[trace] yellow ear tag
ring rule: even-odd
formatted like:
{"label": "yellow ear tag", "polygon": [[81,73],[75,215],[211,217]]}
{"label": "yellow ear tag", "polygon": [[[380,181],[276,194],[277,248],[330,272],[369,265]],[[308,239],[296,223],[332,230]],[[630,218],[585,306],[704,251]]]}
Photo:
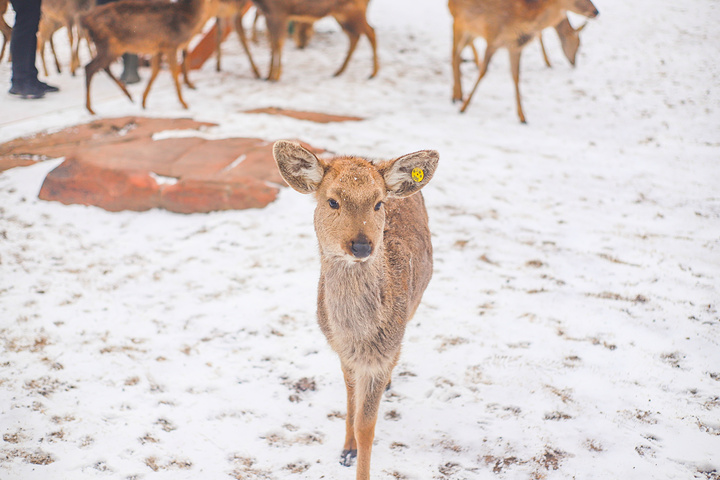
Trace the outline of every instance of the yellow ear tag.
{"label": "yellow ear tag", "polygon": [[421,183],[424,177],[424,172],[421,168],[416,168],[412,170],[411,175],[414,181],[419,183],[420,181]]}

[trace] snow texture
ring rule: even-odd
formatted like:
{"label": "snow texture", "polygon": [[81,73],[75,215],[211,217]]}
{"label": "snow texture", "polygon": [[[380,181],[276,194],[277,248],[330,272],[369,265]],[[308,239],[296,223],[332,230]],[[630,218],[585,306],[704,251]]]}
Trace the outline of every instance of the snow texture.
{"label": "snow texture", "polygon": [[[435,274],[405,337],[403,353],[381,407],[372,459],[372,476],[378,479],[717,479],[720,471],[720,114],[720,3],[698,0],[679,2],[596,0],[601,14],[583,30],[577,68],[570,68],[551,29],[544,36],[553,68],[545,67],[537,41],[525,48],[520,79],[528,125],[518,123],[507,54],[498,53],[465,115],[451,101],[451,18],[445,1],[372,0],[368,17],[377,32],[381,67],[378,78],[367,80],[372,68],[369,43],[363,38],[345,74],[333,79],[348,42],[333,19],[323,20],[305,51],[286,43],[281,82],[255,81],[234,33],[223,46],[223,72],[216,73],[213,59],[191,75],[198,88],[184,91],[189,111],[180,108],[167,70],[159,75],[145,111],[129,101],[102,71],[93,80],[94,107],[100,116],[188,116],[220,125],[201,133],[209,137],[298,138],[336,153],[388,158],[427,148],[441,152],[438,173],[424,190],[435,248]],[[345,391],[339,364],[314,321],[319,259],[312,224],[313,199],[286,188],[266,209],[185,215],[161,211],[110,213],[94,207],[68,206],[36,199],[43,178],[60,160],[52,160],[0,173],[0,478],[8,480],[60,479],[350,479],[355,471],[338,464],[344,436]],[[84,74],[48,76],[62,91],[35,102],[0,94],[0,141],[93,120],[84,107]],[[366,117],[366,121],[324,124],[241,111],[269,106]],[[252,48],[258,65],[266,72],[270,54],[264,35]],[[465,92],[473,84],[477,70],[470,61],[463,63]],[[60,33],[56,39],[64,65],[68,49]],[[9,63],[0,64],[0,78],[10,80]],[[145,82],[130,87],[137,102]]]}

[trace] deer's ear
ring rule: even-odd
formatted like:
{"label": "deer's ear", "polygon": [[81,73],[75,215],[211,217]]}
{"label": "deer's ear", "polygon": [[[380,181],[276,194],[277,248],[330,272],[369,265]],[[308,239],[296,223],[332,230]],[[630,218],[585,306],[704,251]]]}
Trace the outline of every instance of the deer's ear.
{"label": "deer's ear", "polygon": [[322,163],[314,154],[297,143],[288,141],[281,140],[276,142],[273,147],[273,155],[280,171],[281,175],[290,186],[299,192],[307,194],[316,191],[324,175],[324,168]]}
{"label": "deer's ear", "polygon": [[429,182],[433,175],[437,167],[439,159],[439,155],[437,151],[431,150],[425,150],[412,153],[384,163],[377,167],[384,179],[389,197],[407,197],[417,192]]}

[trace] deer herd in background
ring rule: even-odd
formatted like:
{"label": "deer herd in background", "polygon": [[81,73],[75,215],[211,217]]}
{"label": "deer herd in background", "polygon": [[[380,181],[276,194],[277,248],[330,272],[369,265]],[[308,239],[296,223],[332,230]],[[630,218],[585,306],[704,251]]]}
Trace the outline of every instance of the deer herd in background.
{"label": "deer herd in background", "polygon": [[[312,33],[312,24],[327,15],[335,18],[349,38],[349,49],[341,66],[335,73],[336,77],[345,70],[362,35],[367,37],[372,48],[373,66],[370,79],[377,74],[379,67],[375,31],[367,22],[366,15],[369,0],[124,0],[96,7],[94,0],[43,0],[41,25],[38,34],[38,49],[42,68],[47,76],[45,57],[46,43],[50,47],[58,73],[61,69],[53,43],[53,34],[65,26],[71,48],[70,69],[73,75],[80,64],[78,52],[81,39],[86,38],[93,57],[86,67],[86,107],[93,114],[90,99],[90,84],[93,74],[104,69],[128,97],[133,99],[123,84],[110,72],[109,65],[125,52],[151,56],[152,73],[143,95],[143,108],[164,57],[173,77],[180,103],[187,108],[183,99],[179,77],[182,70],[185,85],[194,88],[188,78],[185,59],[188,45],[194,36],[200,33],[209,19],[216,18],[218,28],[217,67],[220,71],[220,53],[221,25],[226,24],[234,26],[255,77],[261,77],[249,50],[242,19],[252,6],[256,6],[255,23],[261,15],[265,20],[271,48],[271,59],[267,80],[278,81],[281,75],[281,55],[288,28],[292,22],[296,45],[303,49]],[[574,29],[567,18],[567,11],[591,18],[599,14],[591,0],[449,0],[448,6],[453,17],[453,45],[452,49],[453,101],[464,101],[460,111],[464,112],[486,71],[493,54],[500,48],[508,49],[516,96],[517,113],[521,122],[525,123],[519,88],[520,56],[525,45],[535,38],[539,38],[545,62],[550,66],[542,41],[542,30],[553,27],[559,36],[564,54],[573,66],[579,45],[579,32],[585,26]],[[472,91],[463,99],[461,77],[462,52],[467,47],[471,47],[479,73]],[[4,55],[12,30],[2,17],[7,9],[8,0],[0,0],[0,31],[3,36],[0,61]],[[474,45],[476,37],[482,37],[487,42],[482,61]],[[182,62],[178,62],[178,52],[183,52]],[[253,39],[257,35],[253,22]]]}

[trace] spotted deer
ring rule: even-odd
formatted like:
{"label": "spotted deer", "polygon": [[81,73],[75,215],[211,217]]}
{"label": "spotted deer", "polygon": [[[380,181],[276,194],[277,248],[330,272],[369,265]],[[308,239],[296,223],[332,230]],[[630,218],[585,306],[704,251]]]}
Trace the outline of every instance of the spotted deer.
{"label": "spotted deer", "polygon": [[491,58],[498,49],[505,48],[509,51],[512,76],[515,86],[517,115],[522,123],[526,123],[522,107],[519,86],[520,58],[522,49],[545,28],[557,25],[565,18],[568,10],[593,19],[599,12],[590,0],[449,0],[449,6],[453,19],[453,37],[452,64],[454,81],[453,92],[453,101],[462,100],[460,57],[461,50],[477,36],[486,39],[486,48],[478,77],[470,93],[464,102],[460,112],[465,111],[480,82],[486,73]]}
{"label": "spotted deer", "polygon": [[267,79],[271,81],[279,80],[281,73],[281,54],[287,32],[288,22],[292,20],[303,22],[313,22],[327,16],[333,16],[348,36],[350,41],[348,53],[341,67],[336,71],[335,76],[342,74],[348,64],[360,38],[363,33],[367,37],[371,44],[373,55],[373,69],[370,79],[378,73],[379,65],[377,55],[376,38],[374,30],[367,22],[366,15],[369,0],[252,0],[265,17],[271,44],[271,59],[269,73]]}
{"label": "spotted deer", "polygon": [[417,309],[432,274],[432,247],[427,215],[420,189],[432,178],[438,163],[438,153],[430,150],[415,152],[392,160],[375,163],[362,158],[345,156],[323,161],[298,144],[287,141],[275,142],[273,151],[280,173],[290,186],[301,193],[314,193],[317,200],[314,223],[320,250],[321,269],[317,305],[318,322],[331,347],[339,356],[347,392],[346,437],[340,462],[348,467],[357,456],[356,480],[369,480],[371,450],[381,396],[389,384],[392,371],[398,361],[405,328]]}

